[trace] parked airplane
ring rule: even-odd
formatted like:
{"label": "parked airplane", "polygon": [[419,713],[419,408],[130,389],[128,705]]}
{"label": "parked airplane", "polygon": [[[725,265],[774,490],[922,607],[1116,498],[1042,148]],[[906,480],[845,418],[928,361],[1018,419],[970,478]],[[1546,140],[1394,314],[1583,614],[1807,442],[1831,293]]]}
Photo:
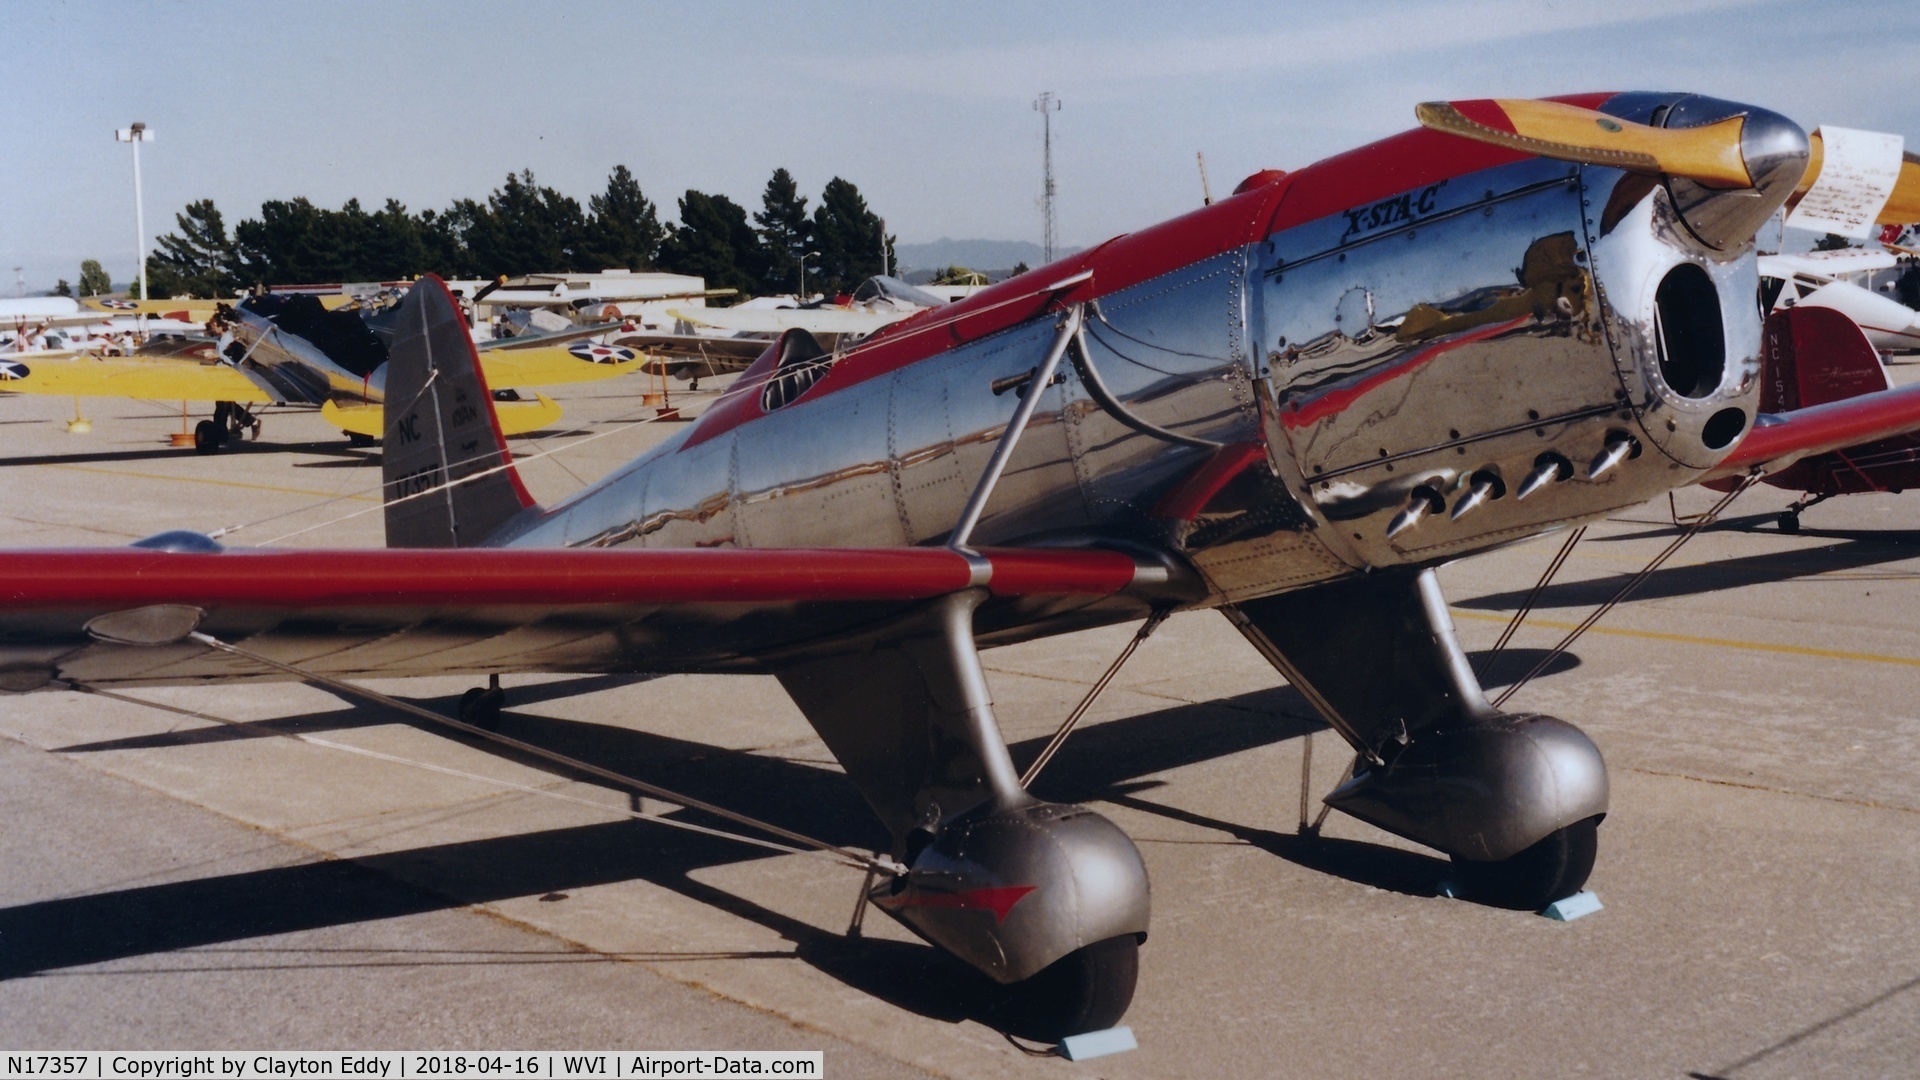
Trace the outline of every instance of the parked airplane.
{"label": "parked airplane", "polygon": [[1876,272],[1892,270],[1900,264],[1893,252],[1882,249],[1845,249],[1841,250],[1760,256],[1759,265],[1763,302],[1773,311],[1796,307],[1822,307],[1841,312],[1861,328],[1875,348],[1884,353],[1920,353],[1920,313],[1892,296],[1893,280],[1888,280],[1885,292],[1867,287],[1862,280]]}
{"label": "parked airplane", "polygon": [[[206,454],[249,431],[258,439],[262,425],[249,406],[264,404],[319,406],[322,415],[358,445],[370,445],[382,434],[388,345],[398,330],[398,308],[374,312],[346,302],[330,306],[319,297],[297,291],[259,295],[220,309],[215,317],[225,332],[215,357],[141,355],[110,357],[77,354],[24,358],[3,389],[10,392],[214,402],[214,416],[195,425],[195,449]],[[542,394],[523,401],[510,389],[609,379],[640,366],[633,350],[577,348],[572,339],[607,332],[620,324],[605,324],[552,335],[533,335],[484,343],[482,367],[494,392],[496,421],[505,435],[546,428],[561,416],[561,407]]]}
{"label": "parked airplane", "polygon": [[[1805,305],[1775,311],[1766,321],[1759,406],[1762,416],[1792,413],[1805,419],[1821,409],[1839,409],[1850,399],[1891,391],[1893,384],[1868,334],[1841,311],[1827,306]],[[1804,494],[1776,518],[1782,532],[1798,532],[1803,511],[1836,495],[1902,491],[1920,485],[1920,434],[1900,433],[1778,463],[1763,477],[1766,484]],[[1706,486],[1728,492],[1742,480],[1738,471],[1724,463],[1705,482]]]}
{"label": "parked airplane", "polygon": [[649,372],[687,379],[696,389],[699,378],[743,371],[768,348],[776,336],[790,329],[804,329],[828,350],[842,350],[872,332],[948,303],[942,297],[888,275],[868,278],[849,296],[801,303],[763,298],[727,308],[672,309],[669,314],[690,329],[704,326],[714,332],[641,332],[622,335],[617,342],[649,353]]}
{"label": "parked airplane", "polygon": [[[1920,428],[1920,387],[1871,393],[1759,422],[1762,330],[1752,238],[1788,196],[1811,185],[1808,136],[1778,113],[1699,96],[1636,93],[1422,105],[1420,128],[1295,171],[1259,173],[1213,205],[1063,259],[829,353],[805,330],[787,330],[697,422],[571,499],[543,509],[522,488],[490,411],[487,382],[452,297],[432,278],[409,292],[392,325],[384,461],[388,551],[232,551],[199,534],[164,534],[127,549],[6,552],[0,596],[0,685],[12,689],[153,685],[294,675],[313,679],[519,672],[772,672],[892,833],[892,850],[869,862],[872,902],[924,938],[1009,987],[1009,1026],[1053,1035],[1110,1026],[1129,1005],[1150,912],[1145,862],[1119,827],[1090,809],[1035,800],[1001,736],[978,649],[1183,609],[1219,609],[1354,748],[1357,764],[1328,805],[1451,856],[1472,896],[1532,908],[1582,886],[1610,800],[1600,750],[1572,723],[1490,707],[1455,638],[1434,566],[1619,511],[1725,468],[1760,474],[1808,455]],[[1920,198],[1919,175],[1902,181],[1890,206]]]}
{"label": "parked airplane", "polygon": [[110,315],[97,311],[84,309],[74,299],[63,297],[0,298],[0,349],[14,353],[44,349],[43,339],[50,332],[83,328],[106,328],[113,321]]}

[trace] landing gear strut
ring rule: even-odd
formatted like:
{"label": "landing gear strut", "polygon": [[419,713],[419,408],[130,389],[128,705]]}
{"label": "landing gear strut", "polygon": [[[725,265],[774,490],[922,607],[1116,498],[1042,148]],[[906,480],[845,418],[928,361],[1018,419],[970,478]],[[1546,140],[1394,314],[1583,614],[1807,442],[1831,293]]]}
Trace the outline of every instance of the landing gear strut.
{"label": "landing gear strut", "polygon": [[1150,897],[1145,864],[1136,847],[1112,821],[1087,808],[1039,801],[1024,791],[1001,733],[973,638],[973,609],[986,597],[983,589],[951,595],[897,625],[873,646],[779,664],[774,672],[894,836],[894,856],[908,871],[866,888],[866,900],[920,936],[998,983],[989,1019],[1011,1034],[1050,1041],[1116,1024],[1132,1000],[1138,969],[1138,950],[1148,928]]}
{"label": "landing gear strut", "polygon": [[1489,905],[1534,911],[1581,890],[1595,864],[1598,825],[1608,808],[1609,786],[1604,761],[1592,740],[1571,723],[1533,713],[1505,713],[1489,705],[1456,636],[1433,570],[1414,572],[1384,571],[1316,589],[1311,605],[1292,593],[1239,603],[1228,612],[1255,645],[1347,740],[1359,754],[1354,771],[1323,800],[1331,808],[1450,855],[1466,896]]}

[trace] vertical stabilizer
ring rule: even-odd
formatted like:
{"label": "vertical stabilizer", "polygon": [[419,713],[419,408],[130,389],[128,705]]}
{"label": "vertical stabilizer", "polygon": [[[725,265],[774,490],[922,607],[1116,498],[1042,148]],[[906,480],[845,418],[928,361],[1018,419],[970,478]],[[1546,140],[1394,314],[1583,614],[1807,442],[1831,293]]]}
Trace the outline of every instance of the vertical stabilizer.
{"label": "vertical stabilizer", "polygon": [[533,503],[515,471],[493,409],[476,350],[457,305],[442,280],[429,274],[413,284],[398,309],[385,383],[383,466],[387,546],[416,548],[476,546]]}
{"label": "vertical stabilizer", "polygon": [[1858,325],[1845,314],[1831,309],[1804,305],[1772,313],[1766,320],[1760,412],[1779,414],[1893,388],[1877,351]]}

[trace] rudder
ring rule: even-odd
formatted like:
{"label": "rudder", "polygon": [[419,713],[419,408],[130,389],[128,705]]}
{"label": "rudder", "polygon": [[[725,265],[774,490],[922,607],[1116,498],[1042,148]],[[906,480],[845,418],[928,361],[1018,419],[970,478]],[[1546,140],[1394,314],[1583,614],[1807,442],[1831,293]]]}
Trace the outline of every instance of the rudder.
{"label": "rudder", "polygon": [[518,476],[497,421],[475,348],[457,305],[440,277],[427,275],[416,281],[400,304],[385,382],[383,470],[387,546],[416,548],[476,546],[534,503]]}
{"label": "rudder", "polygon": [[1778,311],[1768,317],[1765,324],[1760,412],[1779,414],[1892,388],[1877,352],[1860,329],[1846,314],[1827,308],[1802,306]]}

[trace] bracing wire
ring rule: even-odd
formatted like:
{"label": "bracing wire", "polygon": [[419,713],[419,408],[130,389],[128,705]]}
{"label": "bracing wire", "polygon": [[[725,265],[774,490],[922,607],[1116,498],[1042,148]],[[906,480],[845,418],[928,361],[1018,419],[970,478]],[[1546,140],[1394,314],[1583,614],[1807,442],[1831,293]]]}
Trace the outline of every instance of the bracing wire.
{"label": "bracing wire", "polygon": [[1756,473],[1747,477],[1690,525],[1644,567],[1620,587],[1615,594],[1584,619],[1520,679],[1503,691],[1492,703],[1496,708],[1545,670],[1581,636],[1634,591],[1689,540],[1718,518],[1727,506],[1762,478],[1762,474]]}

